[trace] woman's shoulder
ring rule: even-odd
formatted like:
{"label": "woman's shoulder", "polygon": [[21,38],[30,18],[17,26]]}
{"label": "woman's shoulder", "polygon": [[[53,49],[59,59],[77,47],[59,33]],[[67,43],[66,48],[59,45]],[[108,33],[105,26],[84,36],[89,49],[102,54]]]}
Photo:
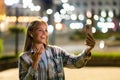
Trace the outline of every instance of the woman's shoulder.
{"label": "woman's shoulder", "polygon": [[55,45],[48,45],[48,49],[49,48],[57,50],[58,48],[58,50],[63,48],[60,47]]}
{"label": "woman's shoulder", "polygon": [[25,59],[31,58],[30,57],[30,55],[28,51],[24,52],[23,51],[20,55],[20,58]]}
{"label": "woman's shoulder", "polygon": [[32,62],[32,58],[31,60],[29,52],[22,52],[19,59],[22,60],[23,60],[29,64]]}
{"label": "woman's shoulder", "polygon": [[28,55],[28,54],[27,50],[26,52],[22,52],[20,53],[20,57],[27,55]]}

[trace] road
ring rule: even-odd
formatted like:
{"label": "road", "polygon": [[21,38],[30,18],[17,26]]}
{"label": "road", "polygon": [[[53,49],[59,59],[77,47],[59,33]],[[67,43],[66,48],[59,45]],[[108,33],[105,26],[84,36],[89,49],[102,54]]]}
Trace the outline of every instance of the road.
{"label": "road", "polygon": [[[65,70],[66,80],[120,80],[120,67],[83,67],[85,68],[77,69],[71,69],[65,68]],[[14,69],[10,69],[0,72],[0,80],[19,80],[18,77],[18,68],[12,68]]]}

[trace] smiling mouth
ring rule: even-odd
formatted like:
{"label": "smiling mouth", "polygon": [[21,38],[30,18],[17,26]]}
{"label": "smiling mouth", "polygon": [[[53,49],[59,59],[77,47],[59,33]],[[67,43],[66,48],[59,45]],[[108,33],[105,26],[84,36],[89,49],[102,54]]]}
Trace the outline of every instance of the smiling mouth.
{"label": "smiling mouth", "polygon": [[41,39],[47,39],[45,37],[41,37]]}

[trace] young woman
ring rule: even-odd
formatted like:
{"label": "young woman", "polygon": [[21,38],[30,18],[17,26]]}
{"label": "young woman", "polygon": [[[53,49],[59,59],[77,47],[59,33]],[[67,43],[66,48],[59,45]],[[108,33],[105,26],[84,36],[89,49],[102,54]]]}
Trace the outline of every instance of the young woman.
{"label": "young woman", "polygon": [[47,28],[48,26],[46,22],[45,22],[41,19],[37,20],[36,20],[30,23],[27,29],[26,39],[25,42],[23,54],[20,57],[18,62],[19,70],[19,79],[22,80],[65,80],[64,72],[64,68],[62,67],[75,68],[79,68],[83,67],[90,58],[91,54],[90,51],[94,48],[95,44],[95,41],[93,37],[89,34],[87,36],[86,42],[87,48],[84,50],[83,50],[81,54],[75,57],[71,56],[61,48],[56,46],[48,45],[48,32]]}

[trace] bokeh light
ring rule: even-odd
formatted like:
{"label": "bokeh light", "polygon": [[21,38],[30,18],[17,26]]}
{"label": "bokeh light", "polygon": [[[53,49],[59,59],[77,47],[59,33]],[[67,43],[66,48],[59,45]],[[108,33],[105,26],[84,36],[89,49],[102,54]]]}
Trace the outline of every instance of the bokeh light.
{"label": "bokeh light", "polygon": [[56,30],[62,30],[63,27],[62,24],[58,23],[55,25]]}
{"label": "bokeh light", "polygon": [[48,33],[51,34],[53,32],[54,28],[54,26],[52,25],[48,25]]}
{"label": "bokeh light", "polygon": [[84,25],[82,24],[84,23],[71,23],[70,26],[71,29],[82,29]]}
{"label": "bokeh light", "polygon": [[102,40],[101,39],[99,46],[102,50],[105,46],[105,42]]}
{"label": "bokeh light", "polygon": [[49,15],[53,13],[53,10],[52,9],[48,9],[46,12],[48,15],[49,13]]}
{"label": "bokeh light", "polygon": [[4,0],[5,4],[9,6],[14,5],[12,4],[16,4],[20,1],[18,0]]}
{"label": "bokeh light", "polygon": [[78,15],[79,20],[84,20],[84,18],[85,20],[84,15],[80,14],[81,15]]}

